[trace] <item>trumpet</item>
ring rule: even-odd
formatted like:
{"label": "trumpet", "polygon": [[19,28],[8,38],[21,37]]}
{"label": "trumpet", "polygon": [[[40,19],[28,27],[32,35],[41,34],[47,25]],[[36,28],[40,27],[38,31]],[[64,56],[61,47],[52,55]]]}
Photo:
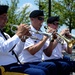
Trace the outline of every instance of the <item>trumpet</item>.
{"label": "trumpet", "polygon": [[32,32],[36,33],[37,34],[44,35],[50,37],[51,37],[52,33],[49,33],[38,31],[29,30]]}
{"label": "trumpet", "polygon": [[[30,29],[28,30],[31,32],[33,32],[37,34],[48,36],[50,38],[52,35],[52,33],[48,33],[39,31],[34,31]],[[11,24],[11,31],[14,33],[16,33],[16,28],[17,30],[18,25],[15,25]],[[31,36],[32,39],[40,40],[42,39],[39,39],[36,37],[35,36]],[[14,31],[14,29],[15,29],[15,30]],[[28,37],[28,36],[27,35],[27,37]]]}
{"label": "trumpet", "polygon": [[16,31],[18,27],[18,25],[15,25],[11,24],[11,31],[14,33],[16,33]]}
{"label": "trumpet", "polygon": [[[15,25],[11,24],[11,32],[16,33],[18,26],[19,25]],[[32,36],[25,36],[22,38],[29,37],[32,39],[41,40],[37,38],[38,37]]]}
{"label": "trumpet", "polygon": [[[65,40],[70,48],[72,48],[75,43],[75,35],[71,34],[69,35],[74,39],[70,40],[63,36],[58,33],[56,33],[61,39]],[[44,27],[47,31],[48,27],[48,26],[44,26]],[[58,41],[61,43],[62,45],[62,41]]]}
{"label": "trumpet", "polygon": [[[74,39],[70,40],[61,35],[57,33],[56,33],[59,37],[66,41],[69,47],[72,48],[75,43],[75,39],[73,40]],[[75,38],[74,35],[73,37]],[[71,35],[72,35],[72,34],[71,33]]]}

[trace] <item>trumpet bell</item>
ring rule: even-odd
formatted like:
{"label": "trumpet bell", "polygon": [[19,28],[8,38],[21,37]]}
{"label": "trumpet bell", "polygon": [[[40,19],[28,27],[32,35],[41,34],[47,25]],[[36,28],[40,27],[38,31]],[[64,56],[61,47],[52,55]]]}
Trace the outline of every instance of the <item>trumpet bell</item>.
{"label": "trumpet bell", "polygon": [[75,40],[70,40],[72,41],[68,42],[68,44],[70,48],[73,47],[74,43],[75,45]]}
{"label": "trumpet bell", "polygon": [[72,48],[75,43],[75,40],[71,39],[73,40],[70,40],[61,35],[57,33],[57,35],[61,38],[66,41],[69,47]]}

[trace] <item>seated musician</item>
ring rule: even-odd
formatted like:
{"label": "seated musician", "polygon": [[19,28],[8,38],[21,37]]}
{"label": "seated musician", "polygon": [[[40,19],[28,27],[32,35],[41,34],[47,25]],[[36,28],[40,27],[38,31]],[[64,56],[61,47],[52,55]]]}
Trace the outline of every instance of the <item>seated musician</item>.
{"label": "seated musician", "polygon": [[[26,39],[27,38],[22,38],[26,35],[27,36],[31,36],[30,32],[29,34],[29,29],[30,27],[28,25],[22,24],[18,26],[18,29],[14,36],[10,38],[7,37],[7,35],[5,35],[2,31],[6,24],[7,20],[7,13],[9,6],[5,5],[0,5],[0,66],[3,66],[5,69],[5,71],[14,72],[26,73],[30,75],[44,75],[46,74],[42,71],[44,70],[34,68],[30,68],[26,69],[26,67],[20,64],[19,60],[16,58],[15,52],[14,53],[13,48],[14,50],[17,49],[19,50],[17,50],[18,52],[16,54],[20,53],[20,51],[18,51],[22,48],[23,48],[24,43]],[[12,54],[13,52],[13,56]],[[14,48],[15,46],[15,49]]]}
{"label": "seated musician", "polygon": [[44,21],[44,12],[41,10],[34,10],[30,13],[29,18],[30,16],[31,26],[30,24],[31,29],[31,33],[33,37],[34,36],[38,38],[38,40],[36,39],[32,39],[32,40],[28,38],[25,43],[24,48],[19,56],[20,61],[23,63],[24,63],[25,66],[28,65],[30,66],[27,68],[32,67],[30,68],[34,67],[39,68],[39,66],[44,68],[48,69],[47,73],[45,70],[46,74],[47,75],[57,75],[57,70],[56,66],[54,62],[42,62],[42,54],[43,52],[47,55],[49,56],[50,54],[50,50],[45,50],[43,49],[47,48],[46,42],[48,38],[48,36],[43,35],[39,33],[39,34],[36,33],[37,31],[42,32],[41,29],[41,28],[43,24],[42,24]]}
{"label": "seated musician", "polygon": [[[63,60],[62,50],[65,50],[66,52],[71,54],[72,52],[72,46],[71,48],[67,45],[66,41],[61,38],[63,37],[58,36],[57,30],[59,22],[59,17],[57,16],[52,16],[48,18],[47,22],[49,31],[51,31],[55,30],[54,34],[53,32],[54,35],[52,39],[53,39],[53,47],[52,45],[53,48],[51,52],[52,52],[50,57],[46,56],[43,52],[43,57],[41,58],[47,62],[51,62],[52,61],[56,64],[58,69],[57,68],[58,72],[58,75],[69,75],[70,73],[71,68],[70,70],[71,67],[69,63]],[[60,35],[62,36],[66,34],[67,34],[68,30],[66,29],[65,29],[61,31]],[[48,44],[50,40],[48,40],[47,42]],[[68,36],[67,35],[67,37],[68,37]],[[57,39],[54,39],[55,38]],[[49,49],[50,49],[50,48],[49,47]]]}

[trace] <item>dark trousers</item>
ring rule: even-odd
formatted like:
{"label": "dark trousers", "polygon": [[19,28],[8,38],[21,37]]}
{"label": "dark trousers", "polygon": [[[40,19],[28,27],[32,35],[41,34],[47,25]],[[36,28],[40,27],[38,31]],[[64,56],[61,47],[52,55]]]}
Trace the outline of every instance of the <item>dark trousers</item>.
{"label": "dark trousers", "polygon": [[6,70],[6,71],[10,71],[13,72],[11,71],[16,72],[26,73],[30,75],[57,75],[57,71],[56,64],[53,62],[34,62],[30,63],[26,63],[22,65],[15,64],[11,64],[6,66],[4,66]]}
{"label": "dark trousers", "polygon": [[71,68],[71,72],[75,72],[75,61],[71,60],[72,61],[66,61],[70,64]]}
{"label": "dark trousers", "polygon": [[48,71],[48,75],[57,75],[57,68],[55,63],[53,62],[48,62],[42,61],[44,62],[41,62],[37,65],[40,66],[47,68],[49,72]]}
{"label": "dark trousers", "polygon": [[65,61],[70,61],[71,60],[69,56],[65,55],[63,57],[64,62]]}
{"label": "dark trousers", "polygon": [[[5,69],[5,71],[16,72],[25,73],[31,75],[46,75],[46,71],[47,69],[40,67],[39,68],[33,67],[33,65],[26,64],[24,65],[20,65],[16,63],[12,64],[9,65],[3,66]],[[32,66],[32,67],[31,68],[31,66]]]}
{"label": "dark trousers", "polygon": [[56,59],[46,60],[46,62],[54,62],[56,64],[57,70],[57,74],[60,75],[70,75],[71,67],[69,63],[67,62],[69,61],[64,61],[66,60],[59,58],[61,59]]}
{"label": "dark trousers", "polygon": [[69,65],[70,64],[71,69],[70,72],[75,72],[75,61],[71,60],[69,56],[65,55],[63,58],[65,62],[66,61]]}
{"label": "dark trousers", "polygon": [[[24,66],[29,65],[30,68],[34,68],[41,69],[47,74],[45,75],[57,75],[57,70],[56,66],[54,62],[33,62],[31,63],[25,63]],[[25,71],[26,73],[26,70]]]}

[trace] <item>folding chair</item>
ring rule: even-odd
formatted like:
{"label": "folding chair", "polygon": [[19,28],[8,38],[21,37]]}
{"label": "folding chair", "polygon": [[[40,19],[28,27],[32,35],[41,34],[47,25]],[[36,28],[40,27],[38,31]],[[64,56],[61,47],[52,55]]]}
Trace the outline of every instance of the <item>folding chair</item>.
{"label": "folding chair", "polygon": [[4,67],[0,66],[0,75],[29,75],[27,74],[15,72],[9,72],[5,71]]}

